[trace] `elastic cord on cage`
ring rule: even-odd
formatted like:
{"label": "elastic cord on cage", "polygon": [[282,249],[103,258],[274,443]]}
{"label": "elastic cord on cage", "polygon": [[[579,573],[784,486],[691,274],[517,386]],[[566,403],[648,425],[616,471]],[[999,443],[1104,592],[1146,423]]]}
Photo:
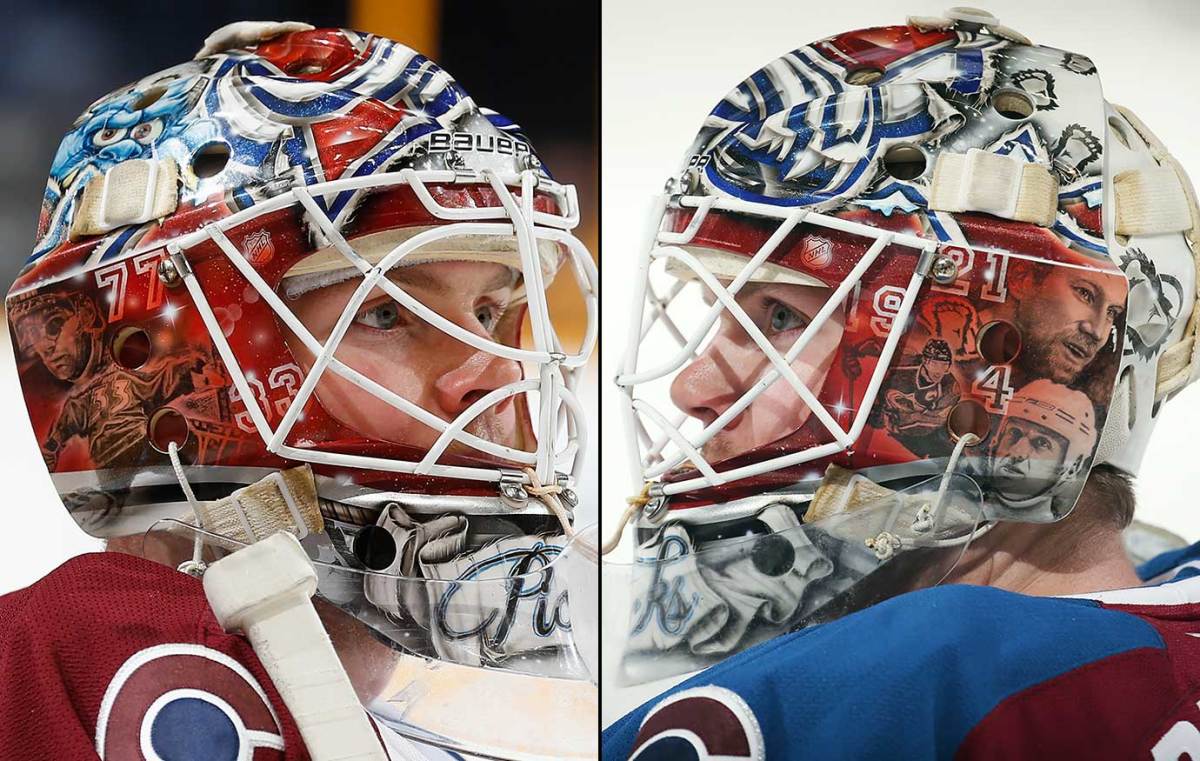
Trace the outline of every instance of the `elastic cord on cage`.
{"label": "elastic cord on cage", "polygon": [[[958,441],[949,458],[931,509],[931,526],[939,526],[947,505],[945,498],[957,465],[965,448],[978,443],[981,439],[974,433],[966,432]],[[907,543],[911,546],[931,548],[942,548],[963,545],[963,551],[976,538],[983,535],[993,527],[995,523],[987,523],[980,527],[977,516],[974,526],[965,536],[938,540],[932,540],[915,542],[910,539]]]}
{"label": "elastic cord on cage", "polygon": [[527,466],[524,471],[529,480],[529,485],[525,487],[527,492],[541,501],[548,507],[558,520],[567,538],[574,537],[575,532],[566,509],[559,498],[559,494],[564,490],[558,483],[547,484],[543,485],[537,475],[536,470]]}
{"label": "elastic cord on cage", "polygon": [[627,506],[610,538],[601,545],[601,554],[606,555],[612,552],[619,544],[625,528],[637,513],[641,511],[650,500],[651,483],[647,482],[638,496],[626,498]]}
{"label": "elastic cord on cage", "polygon": [[195,577],[201,576],[207,566],[202,559],[203,545],[202,532],[204,528],[202,524],[198,502],[187,478],[178,454],[178,444],[173,441],[168,444],[168,454],[175,474],[192,512],[195,521],[194,525],[199,531],[194,536],[192,558],[180,564],[176,569],[182,572]]}

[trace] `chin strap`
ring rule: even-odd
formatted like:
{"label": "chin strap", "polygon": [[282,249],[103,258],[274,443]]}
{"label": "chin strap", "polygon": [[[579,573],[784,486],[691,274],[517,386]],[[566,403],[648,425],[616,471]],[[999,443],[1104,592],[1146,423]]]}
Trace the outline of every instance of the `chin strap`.
{"label": "chin strap", "polygon": [[178,566],[178,570],[196,577],[203,576],[206,566],[202,558],[204,531],[246,545],[252,544],[280,531],[287,531],[302,540],[311,533],[321,533],[324,529],[314,475],[308,465],[270,473],[259,481],[234,491],[226,497],[212,501],[198,501],[188,480],[175,442],[170,442],[168,452],[173,470],[192,512],[190,522],[198,530],[195,534],[192,558]]}
{"label": "chin strap", "polygon": [[[295,483],[314,482],[307,466],[273,474],[218,501],[197,501],[182,464],[175,441],[167,447],[172,466],[192,512],[195,531],[192,558],[180,564],[178,570],[202,579],[207,598],[217,620],[226,631],[244,633],[296,723],[312,761],[386,761],[386,756],[310,599],[317,587],[316,572],[294,533],[306,535],[310,529],[322,530],[314,483],[310,494]],[[205,532],[215,526],[231,527],[231,537],[247,545],[208,566],[202,559]],[[265,538],[258,533],[274,526]],[[316,527],[309,520],[310,514],[316,514]]]}
{"label": "chin strap", "polygon": [[205,593],[216,618],[226,631],[240,631],[246,636],[292,716],[313,761],[387,761],[384,751],[310,599],[318,584],[313,565],[294,536],[282,531],[214,562],[202,577]]}

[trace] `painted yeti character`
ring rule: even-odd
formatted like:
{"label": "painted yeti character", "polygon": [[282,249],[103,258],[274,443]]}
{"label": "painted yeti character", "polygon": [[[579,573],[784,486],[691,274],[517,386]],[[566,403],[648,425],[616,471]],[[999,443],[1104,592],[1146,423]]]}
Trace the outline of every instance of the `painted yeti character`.
{"label": "painted yeti character", "polygon": [[89,180],[123,161],[165,155],[190,155],[191,150],[212,139],[220,132],[212,120],[190,120],[185,118],[196,106],[209,80],[201,76],[180,76],[169,74],[158,79],[140,83],[94,104],[77,120],[75,128],[64,138],[53,160],[49,181],[44,196],[38,244],[32,257],[36,258],[63,242],[71,209],[77,195]]}

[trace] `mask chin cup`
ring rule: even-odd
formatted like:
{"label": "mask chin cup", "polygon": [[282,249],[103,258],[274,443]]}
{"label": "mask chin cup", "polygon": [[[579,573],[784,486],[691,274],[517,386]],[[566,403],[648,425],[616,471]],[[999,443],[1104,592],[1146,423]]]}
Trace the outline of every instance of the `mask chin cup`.
{"label": "mask chin cup", "polygon": [[[309,534],[301,543],[318,578],[317,598],[332,605],[366,627],[344,618],[337,629],[362,631],[383,660],[394,663],[399,655],[414,656],[432,662],[544,677],[583,681],[593,680],[597,661],[595,528],[585,529],[569,540],[561,535],[511,536],[474,547],[467,543],[465,523],[458,538],[445,532],[419,546],[406,540],[402,529],[391,527],[400,552],[411,552],[413,557],[393,559],[388,568],[404,567],[407,573],[366,568],[351,549],[334,543],[353,544],[355,538],[327,532]],[[141,556],[201,576],[208,564],[247,545],[172,518],[156,522],[141,538]],[[200,563],[192,561],[197,540],[201,544]]]}
{"label": "mask chin cup", "polygon": [[819,493],[808,503],[779,501],[747,517],[701,522],[684,512],[655,526],[641,525],[632,562],[604,562],[603,572],[605,664],[612,664],[611,683],[628,686],[701,669],[767,639],[844,616],[892,596],[939,583],[947,578],[974,537],[986,530],[981,489],[968,475],[949,473],[907,484],[894,490],[850,473],[833,492]]}

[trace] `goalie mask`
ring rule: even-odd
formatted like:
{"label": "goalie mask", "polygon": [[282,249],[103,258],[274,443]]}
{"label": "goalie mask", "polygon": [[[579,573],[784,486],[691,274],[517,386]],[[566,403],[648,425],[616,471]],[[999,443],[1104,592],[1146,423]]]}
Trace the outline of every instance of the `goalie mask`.
{"label": "goalie mask", "polygon": [[1135,116],[1104,101],[1095,69],[1085,57],[1035,45],[982,12],[956,8],[944,18],[911,19],[908,25],[849,32],[796,49],[748,77],[714,107],[657,207],[636,290],[638,325],[617,381],[632,453],[634,564],[609,564],[613,590],[631,589],[623,635],[627,643],[620,679],[638,681],[700,667],[770,636],[840,616],[886,596],[942,580],[974,538],[1001,520],[1052,522],[1071,512],[1092,467],[1103,462],[1135,474],[1160,402],[1191,380],[1196,276],[1192,187],[1173,159]]}
{"label": "goalie mask", "polygon": [[[94,102],[78,119],[54,159],[33,254],[8,295],[8,313],[25,401],[50,474],[73,518],[94,537],[128,537],[166,528],[196,540],[195,556],[185,568],[199,574],[211,558],[285,529],[298,537],[318,570],[320,596],[370,629],[385,651],[506,671],[506,691],[520,693],[525,675],[555,676],[561,706],[594,703],[589,667],[571,631],[593,616],[569,612],[573,491],[588,441],[576,386],[595,341],[596,268],[573,230],[580,216],[574,188],[553,179],[516,123],[476,103],[434,62],[388,39],[351,31],[248,22],[219,31],[195,60],[140,80]],[[453,699],[421,729],[461,749],[568,757],[576,749],[542,748],[517,734],[484,736],[455,725],[476,709],[452,710]],[[400,682],[358,688],[364,698],[387,700]],[[587,709],[555,720],[576,727],[586,739],[591,716]],[[162,557],[172,541],[147,540],[147,554]]]}

